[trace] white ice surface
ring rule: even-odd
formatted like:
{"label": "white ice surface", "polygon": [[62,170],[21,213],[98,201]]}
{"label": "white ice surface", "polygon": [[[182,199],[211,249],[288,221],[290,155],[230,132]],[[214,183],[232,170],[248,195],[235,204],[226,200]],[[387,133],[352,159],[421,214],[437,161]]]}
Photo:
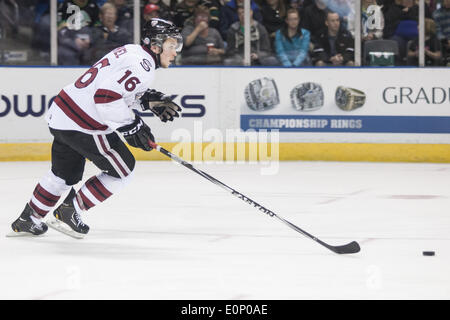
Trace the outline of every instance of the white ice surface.
{"label": "white ice surface", "polygon": [[[49,168],[49,162],[0,162],[0,299],[450,299],[450,164],[300,162],[281,163],[278,173],[270,176],[261,174],[261,164],[195,164],[201,169],[326,242],[335,245],[357,240],[363,249],[356,255],[337,255],[289,228],[278,220],[262,213],[187,169],[170,162],[141,162],[137,163],[134,180],[121,192],[82,216],[92,229],[85,239],[77,240],[51,230],[40,238],[6,238],[11,222],[18,217],[39,179]],[[88,162],[84,178],[88,178],[98,171]],[[425,250],[435,250],[436,256],[427,258],[421,254]]]}

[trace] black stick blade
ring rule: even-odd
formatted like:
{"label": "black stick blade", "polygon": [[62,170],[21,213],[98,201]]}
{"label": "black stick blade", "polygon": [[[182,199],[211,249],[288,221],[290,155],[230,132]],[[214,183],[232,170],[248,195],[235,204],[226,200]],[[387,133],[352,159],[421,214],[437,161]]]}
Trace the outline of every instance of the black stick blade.
{"label": "black stick blade", "polygon": [[352,242],[345,245],[339,246],[328,246],[329,249],[338,254],[351,254],[356,253],[360,251],[360,247],[358,243],[356,241],[352,241]]}

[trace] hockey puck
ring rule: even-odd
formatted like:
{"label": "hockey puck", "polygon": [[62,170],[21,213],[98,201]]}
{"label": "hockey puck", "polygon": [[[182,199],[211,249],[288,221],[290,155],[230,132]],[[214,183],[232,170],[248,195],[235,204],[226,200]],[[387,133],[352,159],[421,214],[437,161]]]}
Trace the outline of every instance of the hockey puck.
{"label": "hockey puck", "polygon": [[435,254],[435,252],[433,251],[423,251],[423,255],[426,256],[434,256]]}

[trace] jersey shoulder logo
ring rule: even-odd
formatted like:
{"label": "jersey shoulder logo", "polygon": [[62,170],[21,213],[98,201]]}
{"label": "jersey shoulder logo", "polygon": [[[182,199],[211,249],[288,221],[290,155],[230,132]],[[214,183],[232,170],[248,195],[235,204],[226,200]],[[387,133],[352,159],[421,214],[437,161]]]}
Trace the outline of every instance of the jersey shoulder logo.
{"label": "jersey shoulder logo", "polygon": [[142,59],[144,60],[140,63],[144,70],[148,72],[149,72],[151,68],[151,64],[149,60],[145,59]]}

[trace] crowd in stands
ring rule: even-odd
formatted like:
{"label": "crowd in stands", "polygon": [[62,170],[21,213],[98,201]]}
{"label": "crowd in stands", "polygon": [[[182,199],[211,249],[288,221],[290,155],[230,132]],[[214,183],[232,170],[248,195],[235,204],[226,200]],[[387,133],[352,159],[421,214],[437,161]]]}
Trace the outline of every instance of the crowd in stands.
{"label": "crowd in stands", "polygon": [[[301,66],[354,66],[354,60],[354,1],[361,1],[361,37],[362,45],[374,40],[393,40],[399,48],[395,65],[418,65],[418,32],[419,9],[418,0],[251,0],[250,21],[251,65],[296,67]],[[183,30],[184,46],[182,53],[177,58],[177,65],[242,65],[244,61],[244,0],[140,0],[141,24],[155,17],[171,20]],[[58,64],[63,65],[90,65],[112,49],[125,44],[133,42],[133,0],[58,0]],[[450,0],[425,0],[425,65],[430,66],[450,66]],[[49,52],[50,44],[49,0],[0,0],[1,23],[0,30],[3,36],[17,32],[17,23],[11,22],[23,2],[27,8],[33,8],[33,12],[23,16],[32,21],[33,38],[32,47],[44,54]]]}

